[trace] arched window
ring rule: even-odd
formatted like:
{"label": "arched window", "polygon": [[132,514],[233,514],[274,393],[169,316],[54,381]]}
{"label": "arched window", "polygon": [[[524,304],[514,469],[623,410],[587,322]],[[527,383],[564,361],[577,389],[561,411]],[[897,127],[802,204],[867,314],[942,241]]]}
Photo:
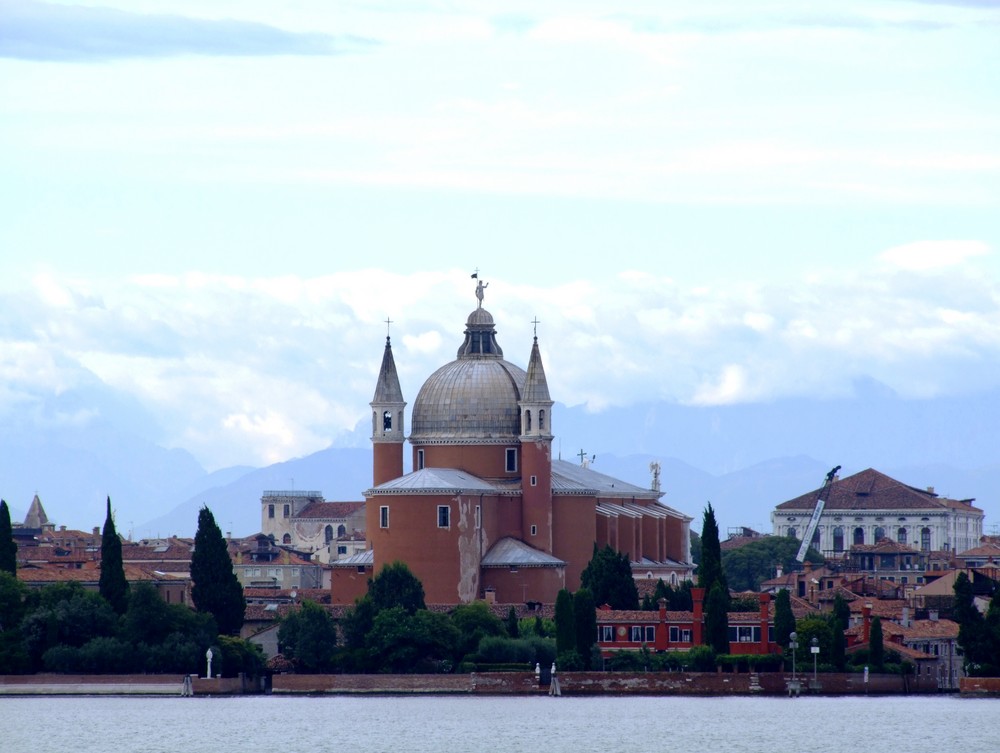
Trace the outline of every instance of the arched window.
{"label": "arched window", "polygon": [[897,532],[897,542],[901,544],[907,544],[907,529],[904,527],[900,527]]}
{"label": "arched window", "polygon": [[338,526],[337,533],[338,538],[343,537],[346,535],[346,529],[345,525],[342,524]]}
{"label": "arched window", "polygon": [[853,534],[853,545],[864,545],[864,529],[861,527],[855,527]]}
{"label": "arched window", "polygon": [[530,432],[532,427],[531,426],[531,413],[528,409],[525,413],[525,431]]}
{"label": "arched window", "polygon": [[374,437],[378,433],[377,425],[377,416],[378,416],[377,412],[373,411],[372,416],[372,433]]}
{"label": "arched window", "polygon": [[327,525],[324,532],[325,534],[325,541],[328,545],[332,541],[333,537],[333,529],[331,525]]}
{"label": "arched window", "polygon": [[291,537],[289,533],[285,533],[282,538],[283,544],[287,545],[291,544]]}
{"label": "arched window", "polygon": [[838,526],[833,529],[833,548],[835,552],[844,552],[844,531],[842,527]]}
{"label": "arched window", "polygon": [[671,583],[672,586],[676,587],[678,583],[678,578],[676,572],[672,572],[670,577]]}
{"label": "arched window", "polygon": [[921,551],[931,551],[931,531],[929,527],[925,527],[921,529]]}
{"label": "arched window", "polygon": [[787,536],[791,537],[792,538],[798,538],[797,531],[798,530],[794,527],[789,527],[788,529]]}
{"label": "arched window", "polygon": [[392,431],[392,415],[391,411],[387,410],[383,412],[383,431]]}
{"label": "arched window", "polygon": [[885,538],[885,529],[880,526],[875,529],[874,543],[877,543]]}
{"label": "arched window", "polygon": [[544,409],[540,409],[538,415],[538,428],[541,432],[545,430],[545,413]]}

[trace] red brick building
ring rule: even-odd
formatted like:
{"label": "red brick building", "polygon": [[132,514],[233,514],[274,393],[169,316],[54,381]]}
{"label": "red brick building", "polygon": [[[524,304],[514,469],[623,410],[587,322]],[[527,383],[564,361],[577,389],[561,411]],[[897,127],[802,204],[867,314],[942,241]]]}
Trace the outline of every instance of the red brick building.
{"label": "red brick building", "polygon": [[[576,589],[595,546],[609,545],[628,556],[639,578],[654,570],[669,582],[673,573],[679,581],[693,576],[689,545],[689,517],[661,503],[659,489],[643,488],[552,457],[552,405],[537,336],[532,344],[526,370],[503,358],[492,315],[482,307],[483,284],[476,289],[480,304],[468,317],[457,357],[427,377],[414,402],[410,436],[405,436],[403,397],[388,336],[372,406],[373,487],[365,492],[367,551],[333,565],[332,590],[335,603],[348,603],[365,592],[367,578],[391,561],[404,561],[423,583],[428,603],[453,604],[484,598],[506,603],[530,602],[553,603],[560,588]],[[413,472],[403,474],[404,441],[411,445]]]}

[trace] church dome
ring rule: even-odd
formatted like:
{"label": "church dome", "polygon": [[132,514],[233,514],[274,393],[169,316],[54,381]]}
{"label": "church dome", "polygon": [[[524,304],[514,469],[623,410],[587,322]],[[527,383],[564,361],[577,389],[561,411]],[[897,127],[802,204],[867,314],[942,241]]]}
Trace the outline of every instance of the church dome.
{"label": "church dome", "polygon": [[466,323],[465,341],[458,351],[457,359],[441,367],[426,380],[416,398],[412,412],[410,441],[411,445],[428,444],[446,444],[455,442],[506,443],[517,440],[521,432],[519,402],[527,374],[524,369],[503,359],[503,353],[496,341],[493,316],[480,306],[470,314]]}

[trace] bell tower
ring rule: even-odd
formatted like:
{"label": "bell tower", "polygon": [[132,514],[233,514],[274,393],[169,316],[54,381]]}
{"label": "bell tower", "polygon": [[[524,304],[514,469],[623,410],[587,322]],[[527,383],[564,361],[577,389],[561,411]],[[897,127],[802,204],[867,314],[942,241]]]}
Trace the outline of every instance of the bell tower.
{"label": "bell tower", "polygon": [[524,386],[519,404],[521,415],[520,443],[521,447],[524,540],[536,548],[549,553],[553,553],[552,519],[551,446],[553,437],[551,429],[551,413],[553,402],[550,398],[539,349],[536,329]]}
{"label": "bell tower", "polygon": [[373,485],[377,486],[403,475],[404,411],[405,406],[392,352],[390,338],[387,334],[383,358],[374,396],[370,405],[372,409]]}

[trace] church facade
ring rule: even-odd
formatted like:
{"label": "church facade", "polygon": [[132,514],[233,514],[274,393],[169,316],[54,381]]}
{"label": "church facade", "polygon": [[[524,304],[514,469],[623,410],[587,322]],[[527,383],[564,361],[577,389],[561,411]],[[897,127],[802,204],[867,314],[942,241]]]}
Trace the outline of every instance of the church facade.
{"label": "church facade", "polygon": [[[451,604],[483,599],[504,603],[553,603],[560,588],[575,590],[596,546],[608,544],[629,557],[636,577],[661,577],[673,583],[692,577],[689,538],[690,518],[662,503],[659,489],[643,488],[552,457],[552,406],[536,333],[525,369],[503,358],[492,315],[482,306],[484,284],[476,288],[479,303],[466,320],[463,340],[455,359],[429,375],[415,398],[410,435],[405,434],[405,407],[388,336],[372,403],[373,486],[365,492],[366,551],[333,564],[333,601],[346,604],[365,592],[367,579],[388,563],[404,561],[424,585],[427,603]],[[404,444],[409,441],[413,472],[403,474]]]}

